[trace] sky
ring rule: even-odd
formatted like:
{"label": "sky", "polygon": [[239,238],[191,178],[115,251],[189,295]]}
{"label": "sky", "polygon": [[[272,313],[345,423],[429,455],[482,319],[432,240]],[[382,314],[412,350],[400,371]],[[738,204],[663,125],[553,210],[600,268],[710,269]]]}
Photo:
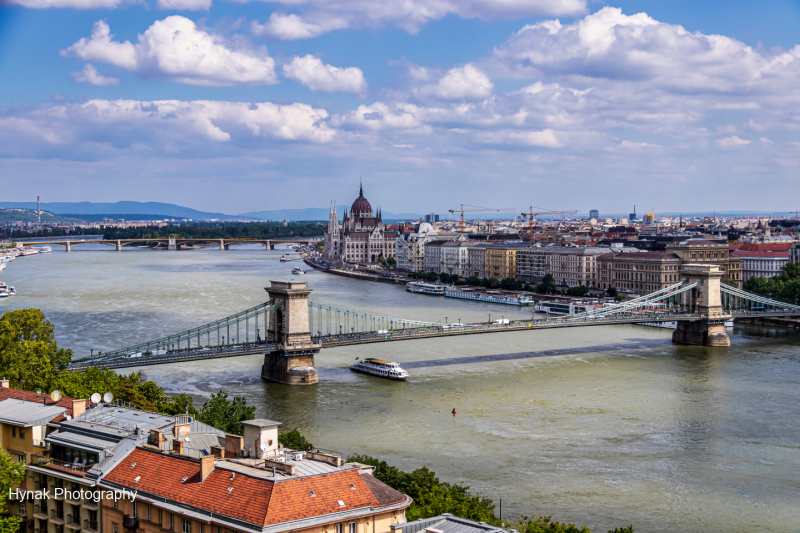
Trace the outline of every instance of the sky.
{"label": "sky", "polygon": [[795,0],[729,1],[451,0],[0,0],[0,201],[118,201],[124,200],[169,202],[202,210],[233,214],[274,209],[351,204],[361,179],[368,199],[388,212],[442,212],[464,205],[521,209],[539,208],[626,213],[636,204],[638,212],[791,211],[800,208],[800,34],[800,3]]}

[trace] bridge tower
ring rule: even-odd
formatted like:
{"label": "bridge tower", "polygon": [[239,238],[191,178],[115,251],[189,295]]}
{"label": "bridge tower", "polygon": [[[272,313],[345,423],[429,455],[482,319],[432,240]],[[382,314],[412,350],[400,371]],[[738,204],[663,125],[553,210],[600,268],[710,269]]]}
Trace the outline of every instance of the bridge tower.
{"label": "bridge tower", "polygon": [[312,291],[306,285],[306,281],[286,280],[270,280],[271,287],[265,288],[271,300],[283,305],[270,313],[269,323],[267,331],[267,343],[280,345],[280,349],[273,352],[265,353],[264,363],[262,367],[262,378],[268,380],[291,385],[308,385],[318,383],[318,376],[314,364],[314,355],[320,351],[320,345],[312,343],[309,320],[308,296]]}
{"label": "bridge tower", "polygon": [[700,264],[684,264],[680,271],[681,276],[691,282],[700,282],[699,286],[683,293],[681,303],[689,313],[700,313],[701,317],[698,321],[678,321],[678,326],[672,337],[673,342],[690,345],[717,346],[730,346],[730,339],[725,328],[725,321],[732,317],[725,314],[722,304],[720,283],[723,274],[718,265]]}

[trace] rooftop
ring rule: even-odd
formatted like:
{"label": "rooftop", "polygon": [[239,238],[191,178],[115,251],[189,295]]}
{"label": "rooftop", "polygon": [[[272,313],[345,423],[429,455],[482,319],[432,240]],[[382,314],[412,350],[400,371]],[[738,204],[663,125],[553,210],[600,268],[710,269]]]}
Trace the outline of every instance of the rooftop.
{"label": "rooftop", "polygon": [[46,424],[65,412],[66,408],[58,405],[54,402],[46,403],[35,402],[13,398],[10,398],[0,401],[0,422],[24,427],[29,426],[40,426]]}

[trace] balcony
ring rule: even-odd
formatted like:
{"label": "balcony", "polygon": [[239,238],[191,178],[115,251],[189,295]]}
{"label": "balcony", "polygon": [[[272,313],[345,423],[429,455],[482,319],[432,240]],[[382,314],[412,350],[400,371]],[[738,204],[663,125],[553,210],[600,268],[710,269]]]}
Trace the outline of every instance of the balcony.
{"label": "balcony", "polygon": [[50,520],[55,524],[60,525],[64,525],[64,515],[63,511],[60,511],[56,509],[52,509],[50,512]]}
{"label": "balcony", "polygon": [[82,507],[86,508],[86,509],[95,511],[99,509],[99,503],[94,500],[90,499],[84,499],[81,503]]}
{"label": "balcony", "polygon": [[73,475],[81,477],[85,477],[86,473],[92,466],[81,463],[63,461],[58,459],[52,458],[46,453],[39,453],[35,454],[31,454],[31,465],[56,470]]}
{"label": "balcony", "polygon": [[79,490],[74,490],[68,489],[64,498],[64,501],[72,505],[80,505],[81,503],[80,498],[74,498],[71,496],[80,494]]}
{"label": "balcony", "polygon": [[132,529],[134,530],[139,528],[139,517],[134,517],[130,515],[123,515],[123,527],[127,529]]}
{"label": "balcony", "polygon": [[67,516],[66,523],[67,527],[71,528],[72,529],[80,529],[80,516],[77,516],[70,514],[68,515]]}
{"label": "balcony", "polygon": [[98,533],[98,522],[96,521],[84,520],[83,531],[84,531],[88,533]]}
{"label": "balcony", "polygon": [[46,505],[38,504],[34,504],[34,517],[41,520],[48,520],[49,517],[48,512]]}

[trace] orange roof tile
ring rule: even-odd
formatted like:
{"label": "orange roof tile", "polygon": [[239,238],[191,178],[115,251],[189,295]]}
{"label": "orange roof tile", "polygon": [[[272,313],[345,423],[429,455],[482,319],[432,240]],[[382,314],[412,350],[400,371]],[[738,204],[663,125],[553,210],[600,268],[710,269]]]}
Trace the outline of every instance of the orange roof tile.
{"label": "orange roof tile", "polygon": [[[200,483],[200,465],[198,461],[179,456],[139,448],[133,451],[106,475],[105,480],[136,490],[165,498],[218,514],[260,526],[264,526],[330,514],[341,511],[400,503],[406,498],[399,493],[397,502],[379,502],[357,469],[341,470],[326,474],[275,481],[249,476],[239,471],[235,472],[217,467]],[[338,504],[339,499],[344,503],[344,508]],[[133,481],[140,475],[139,482]]]}

